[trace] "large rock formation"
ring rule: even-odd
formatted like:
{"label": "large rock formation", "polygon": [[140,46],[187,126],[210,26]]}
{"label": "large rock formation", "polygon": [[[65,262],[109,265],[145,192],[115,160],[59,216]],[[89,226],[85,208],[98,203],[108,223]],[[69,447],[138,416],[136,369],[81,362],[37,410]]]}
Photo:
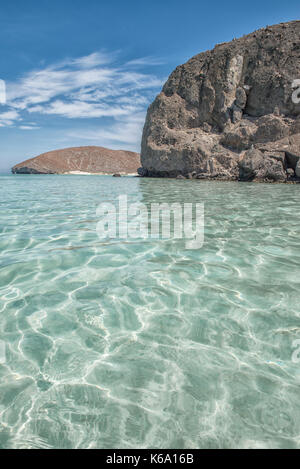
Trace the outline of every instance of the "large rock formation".
{"label": "large rock formation", "polygon": [[183,177],[277,181],[295,180],[295,175],[300,176],[300,91],[296,90],[300,87],[300,20],[265,28],[230,43],[219,44],[211,51],[202,53],[194,57],[185,64],[177,67],[148,111],[143,134],[141,159],[142,167],[138,172],[143,176],[166,177]]}
{"label": "large rock formation", "polygon": [[140,154],[127,151],[117,151],[95,146],[89,146],[87,147],[80,147],[70,148],[48,152],[19,164],[12,168],[12,173],[25,174],[52,174],[77,173],[96,173],[113,174],[117,173],[124,174],[137,173],[137,170],[140,165]]}

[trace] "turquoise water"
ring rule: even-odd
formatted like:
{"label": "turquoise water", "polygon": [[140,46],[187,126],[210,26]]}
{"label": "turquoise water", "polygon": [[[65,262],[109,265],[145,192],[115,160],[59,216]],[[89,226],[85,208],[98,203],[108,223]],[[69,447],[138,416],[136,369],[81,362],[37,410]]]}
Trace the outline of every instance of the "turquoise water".
{"label": "turquoise water", "polygon": [[[87,176],[1,176],[0,181],[0,345],[5,348],[5,356],[0,357],[0,448],[300,448],[300,363],[292,362],[293,342],[300,339],[300,235],[299,186],[227,183]],[[155,202],[205,202],[205,244],[201,250],[186,250],[184,240],[121,240],[101,241],[96,234],[96,209],[100,202],[115,202],[120,194],[127,194],[130,201]]]}

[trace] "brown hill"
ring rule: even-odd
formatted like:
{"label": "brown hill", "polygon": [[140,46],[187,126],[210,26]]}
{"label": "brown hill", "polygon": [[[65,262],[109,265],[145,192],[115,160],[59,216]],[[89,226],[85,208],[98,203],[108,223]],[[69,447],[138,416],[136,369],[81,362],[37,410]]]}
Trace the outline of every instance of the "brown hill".
{"label": "brown hill", "polygon": [[13,167],[11,171],[15,174],[62,174],[72,172],[103,173],[111,174],[118,173],[124,174],[136,173],[140,165],[140,155],[134,152],[119,150],[112,150],[101,147],[91,146],[86,147],[77,147],[57,150],[42,154],[34,158],[25,161]]}

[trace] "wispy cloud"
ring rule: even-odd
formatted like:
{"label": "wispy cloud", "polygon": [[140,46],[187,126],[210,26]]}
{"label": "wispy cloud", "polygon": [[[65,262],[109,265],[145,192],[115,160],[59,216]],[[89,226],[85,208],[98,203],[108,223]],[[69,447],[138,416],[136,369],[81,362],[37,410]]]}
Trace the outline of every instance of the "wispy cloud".
{"label": "wispy cloud", "polygon": [[117,117],[123,115],[130,114],[133,109],[129,106],[120,107],[116,106],[110,106],[107,104],[100,104],[82,101],[75,101],[67,102],[60,100],[56,100],[47,105],[42,106],[42,105],[32,107],[27,110],[32,113],[59,115],[68,118],[86,118]]}
{"label": "wispy cloud", "polygon": [[155,66],[162,65],[164,64],[164,60],[155,57],[149,56],[148,57],[144,57],[132,60],[126,63],[127,66]]}
{"label": "wispy cloud", "polygon": [[120,149],[122,145],[126,145],[126,148],[133,151],[137,150],[140,141],[145,118],[145,112],[140,112],[138,113],[116,119],[114,123],[108,127],[109,126],[103,126],[80,132],[71,131],[67,133],[67,138],[73,140],[85,140],[97,145],[107,146],[113,149]]}
{"label": "wispy cloud", "polygon": [[15,121],[20,119],[20,115],[19,114],[16,110],[13,109],[0,113],[0,127],[11,126],[13,125]]}
{"label": "wispy cloud", "polygon": [[[148,72],[150,67],[161,64],[162,60],[151,57],[139,58],[121,64],[118,53],[95,52],[87,56],[67,59],[61,62],[29,72],[15,82],[7,83],[7,106],[0,116],[0,126],[12,126],[18,123],[18,128],[24,130],[31,130],[39,125],[40,116],[57,116],[68,119],[99,119],[99,126],[93,125],[92,129],[81,133],[81,139],[100,142],[116,142],[132,144],[139,139],[147,106],[162,85],[163,80],[155,74]],[[31,120],[38,121],[33,124],[28,124],[29,115]],[[112,119],[109,128],[106,119]],[[100,120],[105,117],[106,122]]]}
{"label": "wispy cloud", "polygon": [[29,125],[25,124],[27,125],[21,125],[20,124],[19,129],[24,130],[37,130],[41,127],[34,125]]}
{"label": "wispy cloud", "polygon": [[139,59],[117,66],[113,64],[114,56],[110,54],[94,53],[88,56],[75,59],[70,59],[47,67],[41,70],[35,70],[29,73],[16,82],[7,84],[7,103],[11,109],[32,113],[59,115],[69,118],[91,118],[107,116],[116,117],[135,111],[147,100],[147,93],[152,90],[161,86],[162,80],[152,74],[142,73],[133,69],[139,65],[147,59]]}
{"label": "wispy cloud", "polygon": [[115,60],[116,56],[116,53],[113,53],[109,54],[100,52],[96,52],[86,56],[75,59],[72,59],[68,62],[71,64],[76,65],[82,68],[90,68],[95,66],[104,65],[111,63]]}

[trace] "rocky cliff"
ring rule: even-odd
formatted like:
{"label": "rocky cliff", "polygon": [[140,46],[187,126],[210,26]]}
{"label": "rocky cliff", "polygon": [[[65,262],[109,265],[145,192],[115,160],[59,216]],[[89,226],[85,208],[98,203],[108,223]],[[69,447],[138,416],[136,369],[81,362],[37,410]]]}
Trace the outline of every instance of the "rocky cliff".
{"label": "rocky cliff", "polygon": [[81,147],[70,148],[48,152],[31,159],[25,161],[13,167],[11,172],[21,174],[61,174],[73,172],[102,173],[112,174],[117,173],[125,174],[136,173],[140,163],[140,154],[127,151],[117,151],[95,146]]}
{"label": "rocky cliff", "polygon": [[300,90],[300,37],[300,20],[264,28],[230,43],[218,44],[213,50],[199,54],[183,65],[177,67],[148,111],[143,133],[140,175],[159,177],[182,177],[208,179],[278,181],[295,180],[300,176]]}

